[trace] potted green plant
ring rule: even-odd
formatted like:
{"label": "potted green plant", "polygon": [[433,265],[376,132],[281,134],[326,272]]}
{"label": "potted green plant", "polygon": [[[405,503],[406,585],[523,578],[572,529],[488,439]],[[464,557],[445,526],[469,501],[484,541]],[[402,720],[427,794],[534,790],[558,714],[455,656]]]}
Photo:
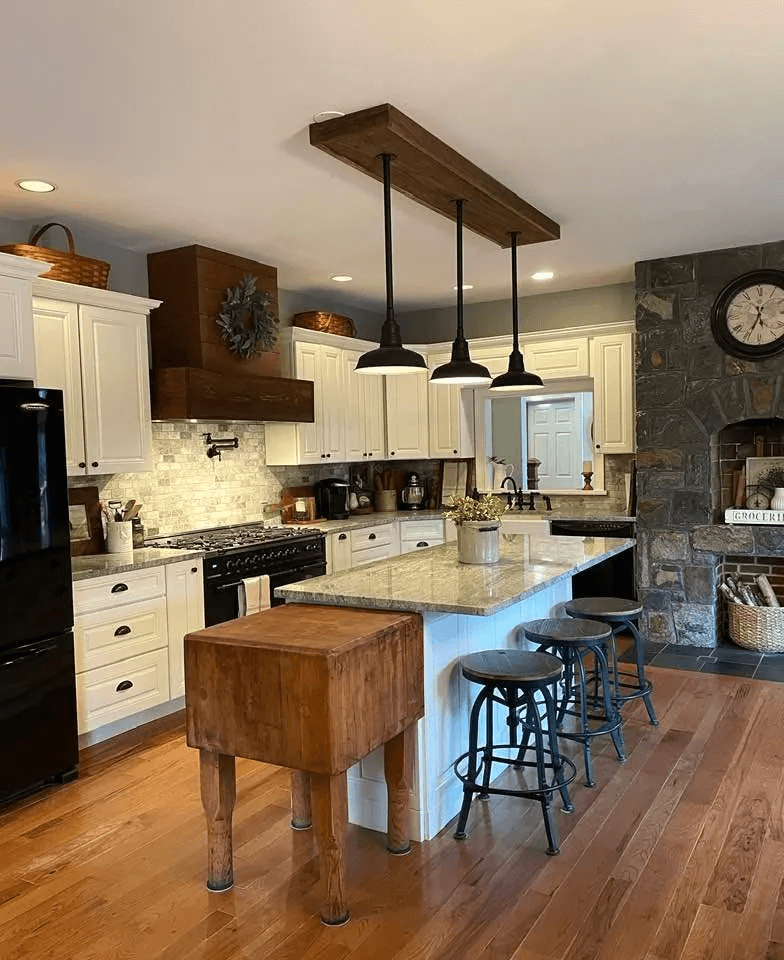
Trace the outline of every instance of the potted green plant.
{"label": "potted green plant", "polygon": [[500,519],[506,508],[505,502],[497,497],[488,494],[478,499],[470,497],[458,498],[450,508],[444,512],[444,518],[455,523],[457,530],[458,558],[461,563],[485,564],[496,562],[500,559]]}

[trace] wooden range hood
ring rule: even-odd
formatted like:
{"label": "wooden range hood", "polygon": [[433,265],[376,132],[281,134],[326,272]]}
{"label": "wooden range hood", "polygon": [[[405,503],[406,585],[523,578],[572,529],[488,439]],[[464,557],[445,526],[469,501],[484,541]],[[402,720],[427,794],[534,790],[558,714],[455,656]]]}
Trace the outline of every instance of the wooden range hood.
{"label": "wooden range hood", "polygon": [[277,268],[197,245],[147,255],[150,294],[163,302],[151,320],[152,374],[152,416],[154,420],[219,420],[314,422],[314,387],[311,381],[282,378],[279,348],[251,360],[244,360],[230,351],[223,341],[215,320],[228,288],[236,286],[246,273],[257,277],[257,288],[269,293],[271,305],[277,314]]}

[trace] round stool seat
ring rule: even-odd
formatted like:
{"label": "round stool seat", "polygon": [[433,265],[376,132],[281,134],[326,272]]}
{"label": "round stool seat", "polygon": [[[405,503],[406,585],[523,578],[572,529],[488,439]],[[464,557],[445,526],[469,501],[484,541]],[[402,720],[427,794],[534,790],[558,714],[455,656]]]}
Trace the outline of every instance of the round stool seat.
{"label": "round stool seat", "polygon": [[591,597],[587,598],[574,599],[566,603],[565,608],[570,617],[594,619],[602,619],[609,622],[620,621],[638,617],[642,613],[643,605],[637,601],[611,597]]}
{"label": "round stool seat", "polygon": [[589,644],[609,641],[612,636],[612,630],[607,625],[600,622],[588,619],[560,618],[529,621],[522,626],[526,639],[540,643],[572,644],[576,645]]}
{"label": "round stool seat", "polygon": [[550,654],[509,649],[499,649],[474,653],[461,659],[462,674],[468,679],[481,684],[491,682],[499,684],[512,683],[517,685],[551,683],[559,678],[563,670],[563,662]]}

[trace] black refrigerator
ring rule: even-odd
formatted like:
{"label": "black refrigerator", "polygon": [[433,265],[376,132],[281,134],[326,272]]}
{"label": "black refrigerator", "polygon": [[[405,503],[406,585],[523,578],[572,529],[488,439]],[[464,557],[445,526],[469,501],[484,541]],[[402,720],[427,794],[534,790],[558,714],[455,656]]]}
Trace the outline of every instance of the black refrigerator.
{"label": "black refrigerator", "polygon": [[69,518],[62,391],[7,384],[0,380],[0,802],[54,779],[67,779],[76,774],[78,762]]}

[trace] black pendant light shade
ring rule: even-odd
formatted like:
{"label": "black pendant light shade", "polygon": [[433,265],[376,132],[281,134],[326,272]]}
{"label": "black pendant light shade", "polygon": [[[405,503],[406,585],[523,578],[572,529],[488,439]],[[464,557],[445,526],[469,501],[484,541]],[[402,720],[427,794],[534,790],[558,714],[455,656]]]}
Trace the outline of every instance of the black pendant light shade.
{"label": "black pendant light shade", "polygon": [[526,371],[523,356],[519,348],[519,334],[517,282],[517,244],[518,232],[510,232],[511,242],[512,287],[513,348],[509,358],[508,368],[506,372],[493,379],[489,389],[494,392],[514,392],[521,393],[544,386],[542,379],[536,374]]}
{"label": "black pendant light shade", "polygon": [[457,325],[456,336],[453,342],[451,360],[435,369],[431,375],[431,382],[450,385],[484,386],[490,382],[491,376],[486,367],[471,361],[468,343],[463,334],[463,262],[462,239],[462,209],[464,201],[459,198],[456,202],[457,244]]}
{"label": "black pendant light shade", "polygon": [[391,203],[391,154],[382,154],[384,196],[385,253],[386,277],[386,317],[382,329],[379,347],[360,356],[354,371],[361,374],[390,375],[413,373],[427,369],[426,361],[421,355],[403,347],[400,329],[394,314],[392,264]]}

